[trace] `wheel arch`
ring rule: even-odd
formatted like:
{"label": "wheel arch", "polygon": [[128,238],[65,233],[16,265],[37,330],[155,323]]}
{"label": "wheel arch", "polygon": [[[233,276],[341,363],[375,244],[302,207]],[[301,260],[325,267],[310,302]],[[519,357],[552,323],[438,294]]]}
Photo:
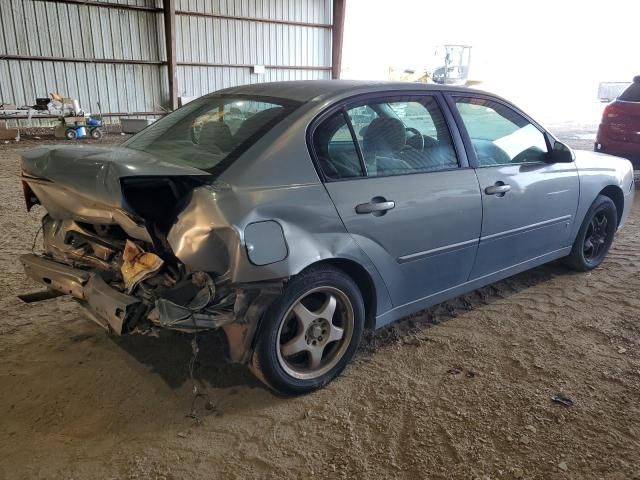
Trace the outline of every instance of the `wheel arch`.
{"label": "wheel arch", "polygon": [[365,309],[365,328],[374,328],[377,314],[377,298],[376,287],[373,279],[367,269],[356,261],[344,258],[330,258],[318,261],[308,266],[305,270],[321,265],[329,265],[340,270],[352,278],[358,287],[362,295]]}
{"label": "wheel arch", "polygon": [[617,213],[617,225],[620,225],[622,217],[624,210],[624,195],[622,190],[619,186],[615,185],[608,185],[598,193],[611,199],[614,203],[616,207]]}

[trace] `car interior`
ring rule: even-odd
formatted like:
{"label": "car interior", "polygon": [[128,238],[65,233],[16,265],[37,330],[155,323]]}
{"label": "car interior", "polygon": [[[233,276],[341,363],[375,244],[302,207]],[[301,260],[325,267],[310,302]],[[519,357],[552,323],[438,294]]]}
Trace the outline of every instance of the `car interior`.
{"label": "car interior", "polygon": [[213,147],[225,153],[231,152],[239,145],[246,141],[255,133],[261,129],[264,125],[269,123],[276,119],[282,112],[282,107],[273,107],[258,112],[240,120],[238,126],[234,125],[235,132],[233,133],[229,123],[237,123],[234,118],[231,122],[227,122],[226,115],[211,120],[204,123],[197,135],[192,135],[192,142],[205,149]]}
{"label": "car interior", "polygon": [[[434,126],[433,136],[422,133],[416,128],[407,126],[387,103],[368,104],[374,113],[372,118],[364,120],[356,118],[349,111],[350,121],[359,129],[356,136],[363,156],[367,176],[383,176],[434,171],[456,167],[458,163],[444,120],[432,122],[432,118],[440,118],[433,114],[429,120]],[[321,168],[328,179],[340,179],[364,176],[356,148],[342,112],[339,112],[325,121],[315,132],[314,145]],[[425,109],[423,116],[428,116],[430,112]]]}

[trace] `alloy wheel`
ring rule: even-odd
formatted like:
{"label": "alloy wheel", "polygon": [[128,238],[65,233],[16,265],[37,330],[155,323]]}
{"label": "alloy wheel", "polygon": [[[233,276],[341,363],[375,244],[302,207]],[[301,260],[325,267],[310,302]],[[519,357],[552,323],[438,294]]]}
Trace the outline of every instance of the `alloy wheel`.
{"label": "alloy wheel", "polygon": [[591,220],[586,232],[583,247],[584,258],[588,261],[596,261],[602,253],[606,251],[606,245],[609,240],[610,242],[610,233],[608,228],[608,222],[606,212],[600,211],[595,214]]}
{"label": "alloy wheel", "polygon": [[354,328],[354,313],[352,304],[347,295],[337,288],[326,286],[312,289],[298,298],[287,311],[279,327],[277,356],[279,364],[288,375],[300,379],[312,379],[322,376],[334,367],[344,355],[350,344]]}

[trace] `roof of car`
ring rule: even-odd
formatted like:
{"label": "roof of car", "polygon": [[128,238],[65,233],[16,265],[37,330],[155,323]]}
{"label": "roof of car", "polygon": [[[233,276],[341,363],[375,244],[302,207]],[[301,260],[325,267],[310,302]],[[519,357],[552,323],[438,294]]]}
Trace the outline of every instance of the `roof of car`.
{"label": "roof of car", "polygon": [[306,102],[313,100],[344,96],[345,94],[370,91],[401,90],[449,91],[474,92],[478,93],[479,91],[466,88],[432,84],[426,84],[409,82],[344,80],[303,80],[299,81],[292,81],[261,83],[232,87],[215,93],[252,95],[283,98],[295,101]]}

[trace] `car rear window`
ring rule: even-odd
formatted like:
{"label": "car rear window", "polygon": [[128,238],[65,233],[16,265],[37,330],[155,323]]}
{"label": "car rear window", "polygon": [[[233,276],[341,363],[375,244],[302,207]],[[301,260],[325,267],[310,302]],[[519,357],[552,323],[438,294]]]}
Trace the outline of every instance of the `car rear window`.
{"label": "car rear window", "polygon": [[624,90],[622,94],[618,98],[618,100],[630,102],[640,102],[640,81],[634,81],[631,85]]}
{"label": "car rear window", "polygon": [[177,165],[194,167],[218,175],[245,151],[254,144],[279,122],[293,112],[301,104],[286,99],[256,96],[212,94],[193,101],[164,117],[139,133],[123,144],[124,147],[148,153],[163,161]]}

